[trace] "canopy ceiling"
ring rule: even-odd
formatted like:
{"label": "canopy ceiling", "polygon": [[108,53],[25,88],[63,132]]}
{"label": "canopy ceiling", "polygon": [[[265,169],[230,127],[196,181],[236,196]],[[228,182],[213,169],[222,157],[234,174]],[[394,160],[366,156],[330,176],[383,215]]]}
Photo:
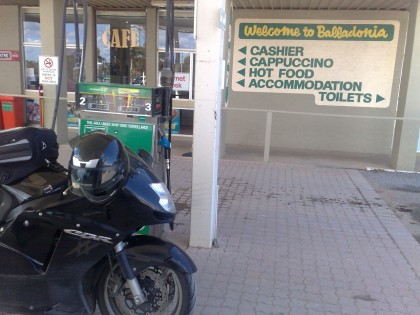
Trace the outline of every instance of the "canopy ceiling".
{"label": "canopy ceiling", "polygon": [[[233,5],[234,9],[255,9],[278,10],[400,10],[407,11],[410,7],[410,0],[233,0]],[[164,6],[166,0],[88,0],[89,5],[96,8],[109,9],[136,9],[143,10],[150,7],[159,7]],[[0,5],[39,6],[39,0],[0,0]],[[194,5],[194,0],[173,0],[177,9],[191,9]],[[81,4],[82,0],[76,0]]]}

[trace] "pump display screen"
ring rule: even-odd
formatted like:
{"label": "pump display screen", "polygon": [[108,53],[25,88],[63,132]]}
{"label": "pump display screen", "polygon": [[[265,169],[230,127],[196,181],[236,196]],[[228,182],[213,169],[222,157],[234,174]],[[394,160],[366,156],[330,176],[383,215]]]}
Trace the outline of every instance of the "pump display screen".
{"label": "pump display screen", "polygon": [[138,86],[103,83],[89,83],[82,82],[77,84],[78,94],[79,100],[78,105],[78,109],[86,111],[106,112],[118,114],[145,116],[154,116],[161,113],[163,88],[136,87]]}

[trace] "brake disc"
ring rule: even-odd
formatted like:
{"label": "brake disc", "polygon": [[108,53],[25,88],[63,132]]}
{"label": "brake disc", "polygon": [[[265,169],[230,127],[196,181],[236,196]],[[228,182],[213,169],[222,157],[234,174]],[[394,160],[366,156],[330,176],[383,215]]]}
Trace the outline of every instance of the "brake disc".
{"label": "brake disc", "polygon": [[167,268],[148,268],[139,273],[138,277],[141,288],[146,297],[147,301],[140,305],[135,305],[131,291],[126,283],[122,288],[120,296],[115,299],[120,311],[125,309],[130,312],[127,314],[158,314],[164,311],[169,304],[173,299],[175,295],[175,283],[172,275]]}

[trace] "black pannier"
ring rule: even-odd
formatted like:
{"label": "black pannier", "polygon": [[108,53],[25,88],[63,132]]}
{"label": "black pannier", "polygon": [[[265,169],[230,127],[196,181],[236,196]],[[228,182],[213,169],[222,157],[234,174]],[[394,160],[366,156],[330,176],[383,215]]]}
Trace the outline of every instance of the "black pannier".
{"label": "black pannier", "polygon": [[44,128],[28,127],[21,127],[17,128],[9,129],[0,132],[0,184],[9,184],[25,177],[29,175],[38,169],[51,163],[56,162],[59,152],[59,147],[56,134],[53,130]]}

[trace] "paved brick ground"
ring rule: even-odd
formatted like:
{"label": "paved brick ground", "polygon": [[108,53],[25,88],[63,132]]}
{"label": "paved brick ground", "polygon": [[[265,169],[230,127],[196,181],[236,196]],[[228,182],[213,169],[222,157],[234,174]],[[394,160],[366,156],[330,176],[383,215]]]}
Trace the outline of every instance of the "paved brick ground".
{"label": "paved brick ground", "polygon": [[[359,315],[420,314],[420,246],[400,221],[357,170],[296,165],[268,164],[253,162],[221,160],[219,175],[219,201],[217,246],[211,249],[186,248],[198,267],[196,276],[197,298],[195,314],[241,314],[305,315],[330,314]],[[178,244],[187,247],[189,237],[192,158],[174,157],[172,163],[172,192],[179,212],[177,218],[174,232],[167,232],[165,236]],[[71,150],[63,145],[60,149],[62,163],[66,164]]]}
{"label": "paved brick ground", "polygon": [[[219,175],[219,202],[217,247],[210,249],[188,248],[187,252],[195,261],[199,269],[196,275],[197,299],[195,314],[349,314],[375,314],[379,315],[396,314],[420,314],[420,246],[357,170],[237,161],[225,161],[221,160]],[[192,159],[177,157],[172,161],[172,191],[179,212],[174,231],[165,236],[184,246],[188,244]]]}

